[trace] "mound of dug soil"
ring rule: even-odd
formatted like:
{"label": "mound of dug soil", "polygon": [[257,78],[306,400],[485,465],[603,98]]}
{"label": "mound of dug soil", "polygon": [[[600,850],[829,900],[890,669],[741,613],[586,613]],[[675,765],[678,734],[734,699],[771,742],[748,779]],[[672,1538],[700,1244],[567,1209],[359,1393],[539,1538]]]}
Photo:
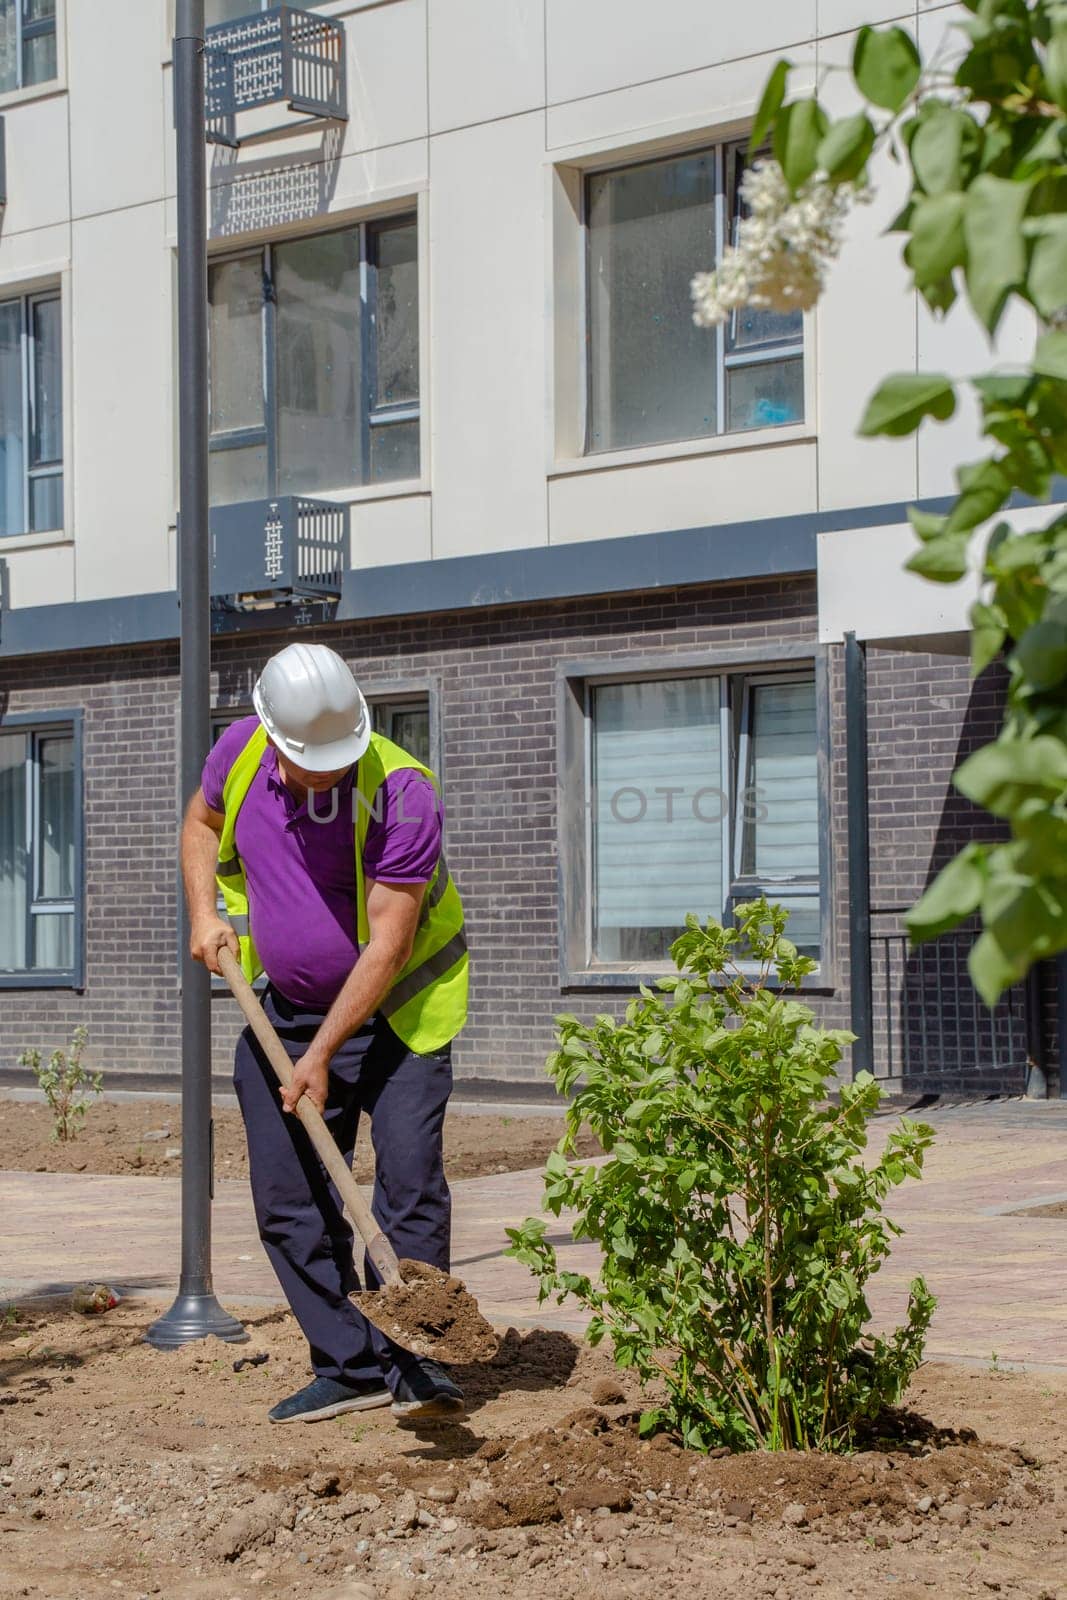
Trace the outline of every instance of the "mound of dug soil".
{"label": "mound of dug soil", "polygon": [[[665,1436],[642,1442],[635,1429],[641,1398],[630,1374],[614,1370],[609,1355],[555,1331],[506,1332],[492,1361],[453,1368],[470,1404],[465,1424],[398,1430],[387,1409],[345,1416],[313,1426],[271,1427],[267,1408],[307,1380],[306,1347],[290,1315],[260,1310],[247,1314],[252,1344],[234,1348],[209,1340],[161,1354],[142,1342],[158,1307],[128,1302],[98,1318],[80,1317],[64,1305],[14,1309],[0,1323],[0,1595],[43,1600],[248,1600],[502,1600],[796,1600],[817,1587],[824,1600],[1004,1596],[1060,1600],[1066,1471],[1067,1375],[1024,1376],[925,1368],[884,1440],[849,1457],[759,1453],[713,1459],[681,1451]],[[251,1353],[269,1359],[235,1373],[233,1364]]]}

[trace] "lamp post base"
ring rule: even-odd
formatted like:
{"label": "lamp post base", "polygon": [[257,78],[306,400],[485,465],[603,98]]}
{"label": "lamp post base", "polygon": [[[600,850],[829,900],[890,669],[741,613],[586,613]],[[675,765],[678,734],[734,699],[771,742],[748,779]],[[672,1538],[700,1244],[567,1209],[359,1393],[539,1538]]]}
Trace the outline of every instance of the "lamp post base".
{"label": "lamp post base", "polygon": [[176,1349],[193,1340],[213,1335],[229,1343],[246,1343],[250,1336],[242,1324],[223,1309],[213,1293],[184,1293],[179,1291],[177,1298],[168,1311],[151,1325],[145,1336],[146,1341],[155,1348],[165,1350]]}

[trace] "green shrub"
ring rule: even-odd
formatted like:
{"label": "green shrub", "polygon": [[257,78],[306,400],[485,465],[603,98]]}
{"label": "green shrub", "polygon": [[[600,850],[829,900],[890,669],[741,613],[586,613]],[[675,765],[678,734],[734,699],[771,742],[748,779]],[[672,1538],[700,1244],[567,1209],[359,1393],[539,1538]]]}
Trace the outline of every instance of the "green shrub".
{"label": "green shrub", "polygon": [[81,1062],[88,1035],[87,1028],[80,1024],[73,1031],[68,1051],[57,1049],[52,1052],[47,1066],[41,1066],[41,1052],[34,1048],[26,1049],[18,1058],[20,1065],[31,1070],[45,1096],[53,1117],[53,1137],[59,1143],[75,1139],[78,1126],[85,1115],[88,1105],[87,1094],[99,1095],[102,1091],[102,1073],[89,1073]]}
{"label": "green shrub", "polygon": [[[623,1023],[601,1015],[590,1027],[563,1015],[548,1070],[561,1094],[573,1094],[565,1136],[546,1164],[545,1208],[555,1216],[574,1208],[574,1239],[595,1241],[604,1253],[599,1278],[560,1269],[542,1217],[509,1230],[513,1254],[540,1277],[540,1299],[573,1295],[594,1313],[587,1334],[594,1344],[610,1333],[617,1363],[666,1386],[666,1402],[641,1418],[644,1432],[666,1427],[690,1447],[847,1449],[859,1422],[897,1401],[918,1364],[935,1303],[921,1277],[912,1282],[906,1320],[890,1337],[868,1337],[866,1287],[901,1229],[881,1212],[886,1194],[908,1176],[918,1177],[933,1130],[902,1118],[894,1125],[881,1160],[867,1167],[860,1159],[881,1091],[868,1073],[840,1087],[839,1104],[827,1104],[836,1064],[852,1034],[815,1027],[811,1009],[767,984],[773,971],[786,988],[815,968],[783,935],[788,913],[761,900],[737,908],[739,927],[702,926],[694,916],[670,950],[678,971],[630,1003]],[[609,1157],[593,1165],[567,1161],[582,1124],[590,1125]]]}

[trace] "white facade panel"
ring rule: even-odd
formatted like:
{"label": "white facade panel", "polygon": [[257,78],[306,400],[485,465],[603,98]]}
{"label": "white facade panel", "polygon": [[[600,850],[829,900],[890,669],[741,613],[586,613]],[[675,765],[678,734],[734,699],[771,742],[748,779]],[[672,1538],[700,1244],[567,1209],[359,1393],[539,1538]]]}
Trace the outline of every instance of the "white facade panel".
{"label": "white facade panel", "polygon": [[378,148],[427,135],[427,101],[426,0],[396,0],[391,4],[357,11],[343,18],[346,32],[349,118],[344,139],[345,152]]}
{"label": "white facade panel", "polygon": [[528,111],[545,103],[544,0],[429,0],[429,118],[432,133]]}
{"label": "white facade panel", "polygon": [[533,114],[436,137],[431,156],[427,267],[430,285],[433,554],[441,557],[545,544],[546,339],[544,237],[547,189],[543,179],[543,117]]}
{"label": "white facade panel", "polygon": [[425,494],[356,502],[351,508],[351,565],[355,569],[430,559],[432,554],[430,496]]}
{"label": "white facade panel", "polygon": [[23,548],[7,555],[0,540],[0,558],[8,561],[10,592],[8,598],[11,607],[40,606],[69,602],[75,599],[74,564],[74,547],[69,541]]}
{"label": "white facade panel", "polygon": [[892,21],[913,22],[916,15],[916,0],[818,0],[818,33],[823,37],[854,30],[864,25],[881,25]]}
{"label": "white facade panel", "polygon": [[78,599],[162,591],[171,585],[166,539],[174,489],[171,444],[171,255],[164,242],[163,203],[157,203],[74,223],[72,276],[73,380],[66,388],[74,425],[75,455],[73,467],[74,526]]}
{"label": "white facade panel", "polygon": [[859,528],[822,534],[817,538],[820,641],[840,644],[846,631],[854,631],[859,639],[921,638],[965,633],[967,626],[967,613],[979,590],[976,577],[951,585],[937,584],[905,570],[905,563],[919,546],[916,536],[908,523],[867,529]]}
{"label": "white facade panel", "polygon": [[65,222],[21,233],[8,234],[6,227],[0,235],[0,295],[23,288],[37,288],[40,284],[58,281],[60,274],[70,266],[70,222]]}
{"label": "white facade panel", "polygon": [[[614,91],[549,106],[546,115],[549,148],[556,156],[597,154],[605,142],[620,144],[636,141],[687,139],[694,130],[709,130],[709,137],[753,117],[767,78],[777,59],[777,50],[684,73],[680,76],[630,85]],[[793,80],[798,93],[815,85],[815,45],[801,43],[790,53],[796,68]]]}
{"label": "white facade panel", "polygon": [[[916,299],[901,260],[901,238],[885,231],[905,201],[906,179],[900,167],[884,155],[872,164],[873,200],[852,209],[842,254],[831,270],[828,288],[819,303],[816,316],[817,425],[819,434],[819,502],[821,510],[912,499],[916,493],[916,448],[914,439],[859,439],[856,430],[871,394],[886,374],[916,368]],[[827,104],[838,115],[854,110],[854,93],[844,72],[828,72],[824,91]],[[850,60],[853,39],[840,37],[819,48],[819,68],[843,66]]]}
{"label": "white facade panel", "polygon": [[[843,530],[818,535],[817,546],[820,641],[827,643],[840,642],[846,631],[854,631],[859,639],[884,640],[958,637],[961,647],[969,630],[969,608],[980,592],[979,576],[986,538],[976,536],[970,548],[972,572],[956,584],[939,584],[906,570],[906,563],[920,545],[909,523]],[[1046,525],[1051,515],[1048,506],[1013,510],[1002,516],[1019,534]]]}
{"label": "white facade panel", "polygon": [[147,70],[140,64],[158,61],[159,19],[156,7],[122,0],[94,0],[68,5],[69,107],[71,126],[77,132],[70,142],[71,200],[74,215],[82,216],[158,200],[163,179],[163,131],[170,119],[170,103],[161,99],[159,70]]}
{"label": "white facade panel", "polygon": [[816,510],[816,451],[811,443],[799,442],[792,445],[697,456],[602,471],[584,471],[552,480],[549,497],[550,537],[553,545],[783,516]]}
{"label": "white facade panel", "polygon": [[759,53],[774,39],[782,49],[813,39],[816,31],[816,0],[751,0],[747,5],[709,5],[707,0],[660,0],[653,10],[632,0],[620,5],[619,0],[546,0],[546,17],[548,101],[554,104]]}
{"label": "white facade panel", "polygon": [[23,102],[4,111],[8,195],[0,236],[0,268],[3,264],[7,246],[14,236],[68,221],[70,214],[70,137],[67,95],[57,95]]}

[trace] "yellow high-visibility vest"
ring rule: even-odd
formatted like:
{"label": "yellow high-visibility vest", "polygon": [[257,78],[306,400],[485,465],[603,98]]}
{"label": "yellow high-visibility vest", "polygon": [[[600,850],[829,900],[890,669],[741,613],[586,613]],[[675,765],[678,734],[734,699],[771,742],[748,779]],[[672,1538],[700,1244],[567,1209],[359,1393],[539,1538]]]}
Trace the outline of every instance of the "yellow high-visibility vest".
{"label": "yellow high-visibility vest", "polygon": [[[378,1009],[410,1050],[423,1055],[440,1049],[458,1033],[466,1020],[469,965],[461,900],[442,853],[423,900],[411,955]],[[260,725],[235,760],[223,788],[224,821],[216,871],[228,917],[238,937],[242,969],[251,982],[262,972],[250,926],[246,876],[236,845],[237,816],[259,768],[267,742],[266,731]],[[354,788],[355,806],[354,837],[358,942],[362,948],[369,938],[363,853],[370,817],[376,813],[376,797],[388,774],[409,768],[423,773],[438,788],[435,775],[401,748],[378,734],[372,734],[370,745],[358,763]]]}

